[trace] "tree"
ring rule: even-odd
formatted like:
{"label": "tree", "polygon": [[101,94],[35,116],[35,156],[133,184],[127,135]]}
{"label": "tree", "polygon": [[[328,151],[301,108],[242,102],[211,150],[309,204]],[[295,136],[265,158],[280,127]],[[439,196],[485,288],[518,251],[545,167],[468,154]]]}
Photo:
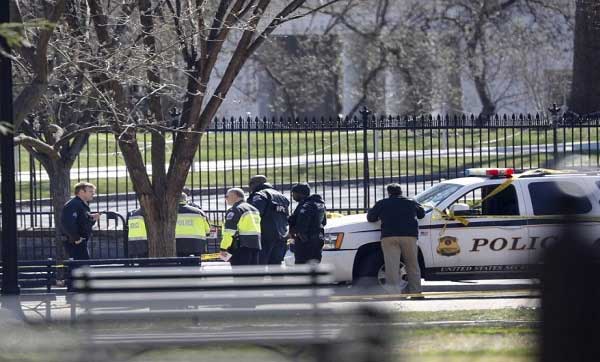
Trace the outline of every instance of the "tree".
{"label": "tree", "polygon": [[585,114],[600,111],[600,2],[596,0],[576,0],[575,36],[574,41],[573,76],[571,93],[569,103],[569,108],[575,112]]}
{"label": "tree", "polygon": [[48,57],[48,48],[56,23],[64,12],[66,0],[58,0],[41,4],[27,4],[29,18],[44,19],[36,25],[24,20],[22,15],[21,4],[15,1],[10,0],[10,18],[20,27],[16,29],[23,39],[13,48],[22,61],[18,63],[20,68],[25,68],[28,74],[28,78],[25,86],[21,88],[14,102],[15,127],[17,131],[27,114],[36,106],[47,89],[49,76],[54,68]]}
{"label": "tree", "polygon": [[[204,130],[208,127],[239,73],[248,60],[273,32],[282,24],[335,2],[317,3],[316,8],[308,11],[299,10],[308,0],[275,1],[267,0],[230,0],[185,2],[178,0],[125,2],[118,10],[107,1],[88,0],[89,10],[97,41],[90,51],[98,55],[98,60],[87,69],[97,94],[101,109],[105,110],[101,116],[109,125],[117,140],[143,211],[147,228],[149,255],[154,257],[175,255],[174,239],[178,197],[184,185]],[[164,105],[166,98],[176,99],[182,105],[181,117],[168,164],[166,160],[164,132],[171,129]],[[140,131],[150,132],[152,145],[151,161],[152,173],[148,172],[136,140]],[[127,89],[133,84],[140,84],[148,110],[142,119],[133,116],[140,107],[140,103],[127,96]],[[127,32],[120,37],[117,19],[126,19]],[[226,64],[218,80],[212,78],[220,63]],[[136,8],[129,13],[130,6]]]}
{"label": "tree", "polygon": [[[485,118],[497,113],[499,108],[524,97],[524,92],[539,88],[539,84],[534,84],[530,81],[523,87],[523,76],[531,72],[530,65],[539,68],[539,64],[524,63],[524,56],[529,58],[543,48],[546,54],[551,54],[546,61],[558,57],[562,50],[558,47],[548,49],[547,44],[556,44],[565,40],[570,14],[567,0],[470,0],[458,2],[450,0],[440,0],[436,15],[431,19],[451,32],[456,32],[460,41],[461,51],[464,55],[462,63],[473,84],[482,108],[480,114]],[[518,69],[518,65],[524,65],[524,69]]]}
{"label": "tree", "polygon": [[[310,57],[299,58],[296,52],[286,52],[278,42],[262,49],[257,59],[275,85],[274,94],[282,96],[273,103],[284,105],[286,110],[304,110],[306,104],[322,103],[324,94],[334,93],[343,101],[336,113],[354,114],[361,106],[365,105],[380,112],[422,113],[430,111],[432,91],[438,84],[432,73],[447,59],[445,53],[441,52],[434,59],[432,50],[434,46],[426,27],[425,14],[432,7],[427,3],[410,0],[381,0],[371,1],[349,0],[324,9],[305,22],[304,34],[292,36],[300,43],[297,47],[302,51],[313,50]],[[318,50],[312,44],[318,41],[322,43],[333,42],[336,46],[329,46],[329,52]],[[297,91],[307,80],[320,92]],[[303,63],[299,66],[291,67],[286,65],[297,62]]]}
{"label": "tree", "polygon": [[[92,109],[86,103],[83,89],[82,74],[71,67],[56,49],[59,45],[78,49],[83,42],[68,32],[80,33],[83,29],[73,23],[78,16],[73,1],[58,0],[41,3],[10,1],[11,18],[15,21],[12,31],[19,37],[19,41],[15,42],[12,55],[17,65],[14,78],[18,81],[16,98],[14,102],[16,144],[20,144],[36,159],[40,162],[49,176],[51,197],[54,215],[56,249],[59,260],[64,257],[62,230],[60,219],[63,207],[70,196],[71,185],[70,172],[74,162],[87,141],[89,132],[98,129]],[[67,24],[60,23],[67,9]],[[81,44],[74,44],[74,39]]]}
{"label": "tree", "polygon": [[336,36],[311,34],[291,36],[287,35],[272,37],[251,60],[260,65],[272,82],[271,91],[261,96],[268,96],[269,101],[267,113],[287,114],[294,118],[302,114],[306,117],[311,115],[322,116],[327,113],[338,115],[342,110],[339,98],[340,84],[340,61],[338,56],[340,52],[340,46]]}

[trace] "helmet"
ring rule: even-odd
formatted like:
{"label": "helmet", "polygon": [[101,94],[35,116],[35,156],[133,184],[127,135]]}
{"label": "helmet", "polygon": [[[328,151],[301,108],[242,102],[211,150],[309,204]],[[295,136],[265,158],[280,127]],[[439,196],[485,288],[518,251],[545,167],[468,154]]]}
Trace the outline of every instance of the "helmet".
{"label": "helmet", "polygon": [[310,187],[308,183],[297,183],[299,184],[295,184],[291,189],[292,192],[298,193],[306,196],[310,195],[311,189],[310,191]]}

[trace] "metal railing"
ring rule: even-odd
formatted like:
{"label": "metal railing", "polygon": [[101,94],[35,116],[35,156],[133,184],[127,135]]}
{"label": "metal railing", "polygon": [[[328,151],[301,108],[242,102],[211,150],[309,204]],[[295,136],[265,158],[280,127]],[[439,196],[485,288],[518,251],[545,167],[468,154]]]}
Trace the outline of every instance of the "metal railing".
{"label": "metal railing", "polygon": [[[600,117],[566,117],[539,115],[520,115],[500,116],[484,119],[470,116],[442,117],[381,117],[365,113],[359,118],[322,118],[318,119],[262,118],[217,119],[203,136],[187,181],[192,193],[191,198],[207,212],[212,222],[218,222],[227,208],[223,195],[229,187],[246,186],[251,175],[264,174],[275,187],[289,196],[290,187],[296,182],[308,181],[316,192],[323,196],[330,211],[345,213],[363,212],[377,200],[385,196],[385,184],[398,181],[403,187],[404,193],[411,196],[444,179],[460,177],[468,167],[513,167],[517,169],[530,169],[544,167],[571,168],[598,168],[600,164]],[[71,170],[72,183],[83,180],[97,184],[99,195],[91,207],[95,210],[113,210],[123,215],[139,206],[128,173],[113,134],[93,134]],[[19,229],[53,227],[48,178],[40,164],[19,147],[17,186]],[[149,135],[139,134],[138,141],[146,161],[150,160],[151,143]],[[167,145],[172,145],[172,133],[166,133]],[[167,161],[171,150],[168,146]]]}

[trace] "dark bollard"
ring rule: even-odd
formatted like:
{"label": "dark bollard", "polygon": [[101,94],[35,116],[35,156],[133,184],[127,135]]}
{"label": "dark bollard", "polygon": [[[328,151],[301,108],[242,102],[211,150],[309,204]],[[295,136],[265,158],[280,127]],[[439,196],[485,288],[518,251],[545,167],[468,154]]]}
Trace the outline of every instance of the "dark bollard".
{"label": "dark bollard", "polygon": [[565,229],[559,242],[549,247],[545,255],[542,280],[542,332],[540,362],[560,362],[567,361],[590,362],[600,360],[600,291],[600,257],[599,248],[585,241],[586,236],[578,232],[578,225],[572,219]]}

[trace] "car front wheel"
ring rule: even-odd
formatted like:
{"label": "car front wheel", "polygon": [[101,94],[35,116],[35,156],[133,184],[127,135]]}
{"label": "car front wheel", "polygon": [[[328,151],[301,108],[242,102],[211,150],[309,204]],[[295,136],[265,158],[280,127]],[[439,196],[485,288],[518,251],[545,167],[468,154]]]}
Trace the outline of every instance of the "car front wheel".
{"label": "car front wheel", "polygon": [[[355,281],[355,285],[366,287],[377,287],[386,289],[386,283],[384,259],[381,249],[376,249],[362,258],[358,264],[358,272]],[[399,286],[402,291],[408,284],[406,269],[404,264],[401,260],[399,274],[400,272],[400,284]]]}

